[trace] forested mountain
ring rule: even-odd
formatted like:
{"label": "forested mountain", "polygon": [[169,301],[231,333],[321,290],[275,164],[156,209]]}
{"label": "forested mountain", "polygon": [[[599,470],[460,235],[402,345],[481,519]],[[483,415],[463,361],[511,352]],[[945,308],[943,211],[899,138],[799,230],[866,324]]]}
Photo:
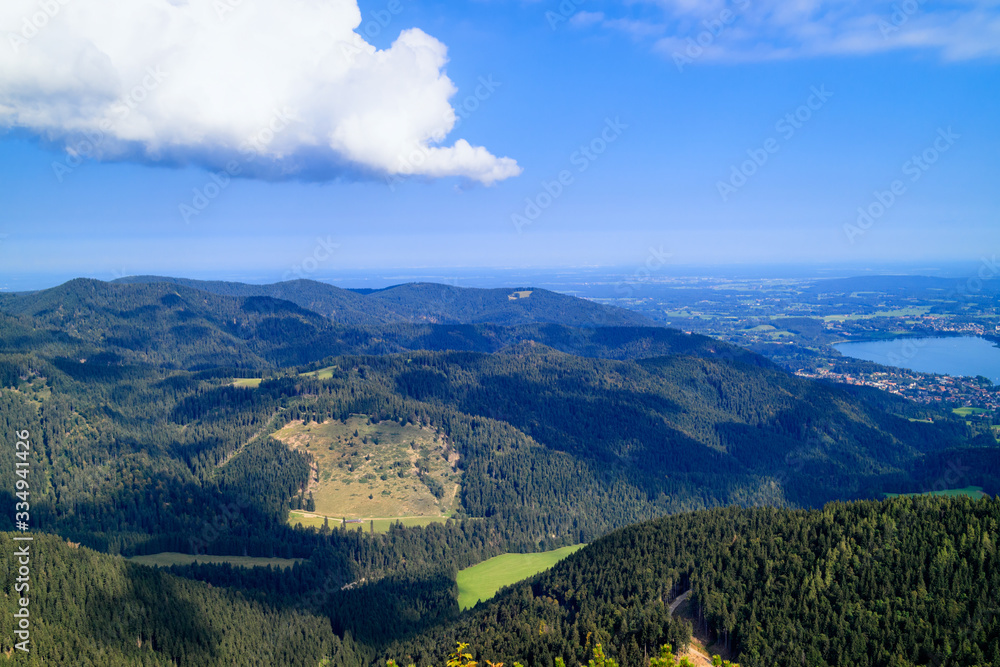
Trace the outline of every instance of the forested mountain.
{"label": "forested mountain", "polygon": [[410,283],[384,289],[352,291],[315,281],[303,279],[268,285],[256,285],[218,281],[207,281],[151,276],[119,278],[115,284],[147,284],[164,283],[180,285],[218,295],[244,297],[256,296],[286,300],[325,316],[342,325],[349,326],[414,323],[473,324],[490,323],[504,325],[544,323],[578,327],[615,326],[657,326],[654,322],[632,311],[606,306],[545,290],[529,288],[495,289],[463,288],[449,285],[426,283]]}
{"label": "forested mountain", "polygon": [[[687,336],[675,330],[650,325],[633,313],[547,292],[534,292],[530,298],[509,301],[509,290],[463,290],[446,286],[411,285],[378,292],[366,297],[320,283],[304,281],[267,286],[192,281],[160,282],[145,281],[108,283],[81,279],[42,292],[0,295],[0,351],[60,356],[100,364],[134,363],[193,370],[222,367],[259,370],[307,363],[340,354],[382,354],[418,349],[493,352],[523,340],[534,340],[584,357],[639,358],[669,354],[730,357],[764,365],[768,362],[743,350],[703,336]],[[334,321],[308,309],[309,303],[339,298],[336,313],[321,307]],[[433,324],[429,321],[463,319],[480,323],[468,324]],[[403,316],[374,302],[383,295]],[[400,306],[400,292],[415,295],[406,309]],[[454,312],[441,318],[433,313],[439,305]],[[188,284],[213,287],[219,294],[192,287]],[[444,296],[440,302],[427,295],[439,293]],[[564,317],[570,323],[555,323]]]}
{"label": "forested mountain", "polygon": [[[174,569],[176,573],[215,582],[211,586],[72,546],[54,537],[37,537],[35,545],[33,604],[35,664],[383,665],[386,658],[440,667],[456,641],[469,642],[475,659],[541,666],[584,663],[598,644],[624,667],[643,666],[664,642],[683,647],[694,632],[719,642],[745,667],[983,667],[1000,663],[1000,609],[995,593],[1000,587],[1000,501],[921,497],[878,502],[834,503],[815,511],[725,508],[677,515],[630,526],[599,539],[546,572],[502,591],[498,597],[459,616],[454,604],[454,582],[446,572],[389,576],[343,590],[317,579],[324,555],[290,573],[205,566]],[[0,662],[10,662],[16,598],[7,596]],[[675,596],[691,590],[690,614],[674,616],[667,608]],[[0,534],[4,563],[13,562],[14,541]],[[10,590],[17,570],[7,567],[5,589]]]}
{"label": "forested mountain", "polygon": [[[17,595],[5,595],[0,634],[0,663],[42,665],[98,665],[109,667],[132,665],[296,665],[316,667],[325,656],[338,655],[349,664],[353,663],[351,643],[335,636],[327,619],[302,611],[278,608],[251,600],[239,592],[182,579],[153,568],[131,564],[121,559],[70,546],[54,536],[37,536],[32,545],[30,588]],[[15,615],[21,595],[30,598],[30,655],[14,650]],[[0,561],[3,565],[3,590],[12,592],[17,574],[15,550],[24,544],[14,542],[9,534],[0,534]]]}
{"label": "forested mountain", "polygon": [[[308,559],[288,572],[246,571],[224,566],[175,567],[175,573],[228,589],[222,592],[131,569],[86,551],[46,543],[70,566],[52,571],[54,591],[100,590],[113,584],[121,599],[149,600],[181,590],[193,609],[217,605],[283,624],[294,611],[325,617],[335,638],[301,650],[311,657],[332,649],[336,666],[376,660],[390,641],[411,641],[461,619],[455,598],[455,570],[508,551],[533,551],[595,540],[612,530],[667,514],[730,505],[820,506],[827,501],[922,490],[946,479],[1000,493],[1000,448],[965,421],[875,390],[827,385],[793,377],[758,356],[712,339],[659,327],[605,326],[591,315],[617,312],[541,291],[513,300],[508,290],[457,292],[438,286],[412,285],[363,295],[340,290],[343,303],[376,298],[365,312],[388,321],[344,324],[301,305],[325,291],[314,283],[285,284],[282,295],[213,292],[183,284],[142,281],[120,284],[78,279],[53,290],[0,297],[0,429],[31,432],[31,527],[109,554],[146,554],[167,551]],[[294,528],[287,524],[289,507],[302,501],[315,460],[270,436],[286,425],[360,418],[426,429],[446,442],[462,471],[457,513],[447,524],[370,535],[363,531]],[[230,622],[204,616],[209,632],[192,624],[179,629],[157,614],[135,612],[127,633],[114,637],[79,628],[53,637],[53,646],[74,645],[95,664],[165,664],[213,645],[203,664],[262,664],[233,659]],[[14,503],[14,458],[0,457],[0,503]],[[672,642],[684,639],[684,625],[671,626],[659,608],[655,619]],[[613,616],[603,616],[599,628],[619,628]],[[0,529],[13,530],[12,514],[4,513]],[[246,646],[275,639],[265,631]],[[580,326],[545,322],[564,317]],[[538,659],[558,655],[544,646]]]}
{"label": "forested mountain", "polygon": [[1000,664],[1000,567],[1000,500],[922,498],[848,504],[836,503],[815,511],[731,508],[684,514],[625,528],[600,539],[529,582],[513,586],[489,603],[482,603],[455,623],[384,649],[386,656],[415,657],[420,665],[441,658],[456,640],[470,643],[481,657],[510,664],[515,659],[548,666],[558,655],[577,665],[598,642],[625,666],[644,665],[660,643],[680,640],[693,629],[685,619],[671,618],[665,607],[676,594],[691,589],[695,611],[694,625],[731,647],[743,667],[909,667],[916,666],[981,667]]}

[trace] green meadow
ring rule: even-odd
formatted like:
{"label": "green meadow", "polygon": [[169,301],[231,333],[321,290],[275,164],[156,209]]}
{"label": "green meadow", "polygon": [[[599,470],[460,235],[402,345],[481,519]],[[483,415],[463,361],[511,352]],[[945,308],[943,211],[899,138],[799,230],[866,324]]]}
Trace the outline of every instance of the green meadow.
{"label": "green meadow", "polygon": [[951,411],[955,414],[963,417],[967,417],[973,415],[986,414],[990,411],[981,408],[967,407],[962,407],[960,408],[955,408]]}
{"label": "green meadow", "polygon": [[457,579],[459,591],[458,601],[461,609],[469,609],[479,601],[490,599],[503,587],[528,578],[551,567],[564,558],[585,546],[581,544],[562,548],[547,552],[523,554],[509,553],[498,556],[458,572]]}

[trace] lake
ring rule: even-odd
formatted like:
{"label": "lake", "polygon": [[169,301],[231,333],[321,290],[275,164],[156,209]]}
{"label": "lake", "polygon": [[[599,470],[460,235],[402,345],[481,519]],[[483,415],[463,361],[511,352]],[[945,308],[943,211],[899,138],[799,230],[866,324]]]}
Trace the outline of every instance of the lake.
{"label": "lake", "polygon": [[840,343],[833,346],[842,354],[849,357],[922,372],[956,376],[985,376],[995,384],[1000,384],[1000,350],[992,341],[976,336],[957,337],[939,337],[907,338],[879,341]]}

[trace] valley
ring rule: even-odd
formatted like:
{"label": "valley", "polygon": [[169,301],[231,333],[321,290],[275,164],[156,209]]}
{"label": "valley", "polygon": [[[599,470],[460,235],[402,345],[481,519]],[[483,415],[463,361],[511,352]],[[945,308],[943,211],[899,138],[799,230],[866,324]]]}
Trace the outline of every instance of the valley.
{"label": "valley", "polygon": [[[183,595],[200,614],[185,629],[143,607],[129,641],[107,639],[80,625],[54,630],[60,641],[107,647],[122,659],[165,665],[195,654],[207,665],[234,661],[234,641],[252,645],[281,664],[379,665],[391,656],[409,656],[418,665],[440,664],[455,641],[468,641],[483,660],[585,663],[600,644],[622,667],[639,667],[665,643],[701,662],[717,652],[750,667],[771,667],[804,637],[788,638],[785,597],[746,597],[746,590],[772,590],[778,565],[792,550],[809,568],[787,565],[798,589],[833,595],[830,605],[858,604],[857,614],[876,613],[880,601],[837,597],[829,571],[846,584],[878,567],[880,547],[915,530],[940,538],[939,511],[976,526],[961,555],[966,568],[993,557],[992,497],[1000,491],[1000,452],[983,408],[918,403],[872,387],[812,381],[762,356],[708,336],[683,333],[624,310],[538,290],[463,290],[423,285],[362,294],[306,284],[279,287],[146,281],[78,281],[41,293],[0,296],[0,419],[6,428],[42,433],[32,453],[32,506],[50,535],[78,546],[58,549],[57,589],[75,592],[83,553],[91,570],[110,573],[96,584],[109,599],[118,580],[140,582],[143,600]],[[283,624],[327,629],[289,644],[250,623],[239,641],[215,614],[246,616],[256,613]],[[795,622],[813,623],[805,636],[829,638],[808,655],[862,655],[835,639],[838,621],[802,612]],[[935,619],[935,633],[951,626],[919,605],[905,612]],[[949,585],[990,582],[985,569]],[[924,587],[944,586],[940,567],[925,576]],[[665,603],[687,589],[691,598],[675,611]],[[333,320],[299,303],[345,314]],[[869,641],[893,634],[884,628],[868,632]],[[854,543],[849,557],[828,549]],[[843,532],[856,523],[877,533]],[[801,543],[802,530],[824,536]],[[420,316],[410,298],[432,309]],[[823,523],[833,511],[839,528]]]}

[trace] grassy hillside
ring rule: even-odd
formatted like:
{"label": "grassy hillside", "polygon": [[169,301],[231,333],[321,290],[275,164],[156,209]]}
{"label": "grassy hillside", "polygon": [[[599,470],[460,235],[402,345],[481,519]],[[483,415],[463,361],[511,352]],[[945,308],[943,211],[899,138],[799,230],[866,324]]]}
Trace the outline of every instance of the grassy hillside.
{"label": "grassy hillside", "polygon": [[[315,667],[325,657],[337,654],[346,659],[351,651],[332,633],[327,619],[297,611],[279,609],[250,600],[237,592],[179,578],[158,569],[135,564],[83,548],[73,548],[56,537],[36,534],[31,546],[30,571],[30,661],[13,649],[15,614],[18,610],[19,595],[5,595],[0,642],[0,663],[51,665],[85,664],[114,666],[135,665],[296,665]],[[5,533],[0,535],[0,559],[5,563],[17,562],[13,551],[22,545]],[[13,593],[15,570],[8,570],[3,590]]]}
{"label": "grassy hillside", "polygon": [[355,415],[344,420],[333,420],[318,424],[305,424],[299,421],[287,425],[271,436],[293,447],[308,452],[312,459],[313,475],[307,490],[315,502],[313,511],[319,515],[352,518],[423,516],[445,515],[458,505],[461,474],[458,468],[459,457],[444,438],[429,429],[387,421],[374,423],[366,416]]}
{"label": "grassy hillside", "polygon": [[662,643],[681,644],[693,629],[688,622],[669,615],[668,604],[681,593],[691,590],[695,624],[720,645],[729,647],[743,667],[907,667],[938,665],[969,667],[1000,664],[1000,611],[994,591],[1000,590],[1000,499],[973,501],[967,498],[900,498],[889,501],[836,504],[814,511],[728,508],[664,518],[621,529],[599,540],[527,582],[502,592],[497,598],[448,625],[385,649],[386,655],[419,655],[430,661],[456,638],[470,643],[478,655],[509,664],[516,660],[548,665],[561,656],[571,665],[584,661],[592,644],[600,643],[626,667],[648,664],[644,657]]}
{"label": "grassy hillside", "polygon": [[565,557],[581,549],[585,545],[574,545],[550,551],[526,554],[503,554],[458,572],[457,579],[459,593],[458,600],[459,605],[463,610],[475,606],[478,602],[488,600],[504,587],[531,577],[553,566]]}

